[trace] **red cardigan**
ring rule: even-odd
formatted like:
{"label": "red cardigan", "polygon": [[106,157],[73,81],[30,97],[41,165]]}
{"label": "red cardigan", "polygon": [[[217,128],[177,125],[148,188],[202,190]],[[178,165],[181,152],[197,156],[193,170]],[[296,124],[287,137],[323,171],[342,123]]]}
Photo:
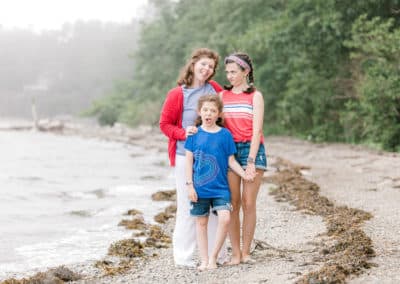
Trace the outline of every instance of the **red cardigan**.
{"label": "red cardigan", "polygon": [[[181,86],[177,86],[169,91],[163,105],[161,112],[159,123],[160,130],[169,138],[168,147],[168,151],[170,163],[171,166],[175,166],[176,146],[178,140],[185,140],[186,138],[185,130],[182,128],[183,106],[183,91]],[[210,83],[217,93],[223,90],[217,82],[211,80],[207,83]]]}

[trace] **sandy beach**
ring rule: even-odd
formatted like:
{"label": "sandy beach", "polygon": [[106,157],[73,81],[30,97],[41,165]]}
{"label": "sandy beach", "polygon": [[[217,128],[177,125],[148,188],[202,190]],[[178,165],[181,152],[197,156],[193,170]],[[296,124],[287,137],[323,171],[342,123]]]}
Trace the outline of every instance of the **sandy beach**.
{"label": "sandy beach", "polygon": [[[257,223],[253,254],[257,262],[253,264],[242,264],[235,266],[222,266],[215,270],[202,272],[174,267],[172,256],[172,248],[165,242],[165,248],[149,247],[141,257],[120,258],[108,255],[97,263],[84,263],[68,266],[68,269],[77,274],[81,278],[71,283],[338,283],[400,283],[400,275],[398,268],[400,264],[399,210],[400,198],[400,155],[370,150],[363,147],[339,144],[316,144],[285,137],[267,137],[265,142],[269,160],[269,170],[265,175],[265,180],[261,188],[257,203]],[[82,131],[76,127],[63,130],[63,135],[99,135],[106,139],[139,145],[145,149],[157,147],[160,155],[166,155],[166,140],[157,129],[145,128],[138,130],[128,130],[122,127],[99,131]],[[171,236],[174,222],[172,217],[164,224],[160,224],[163,234]],[[104,267],[122,263],[122,259],[127,266],[118,272],[106,271]],[[359,252],[358,261],[347,256]],[[151,135],[151,141],[142,138],[146,135]],[[1,283],[30,283],[5,281]],[[99,266],[99,262],[106,265]]]}

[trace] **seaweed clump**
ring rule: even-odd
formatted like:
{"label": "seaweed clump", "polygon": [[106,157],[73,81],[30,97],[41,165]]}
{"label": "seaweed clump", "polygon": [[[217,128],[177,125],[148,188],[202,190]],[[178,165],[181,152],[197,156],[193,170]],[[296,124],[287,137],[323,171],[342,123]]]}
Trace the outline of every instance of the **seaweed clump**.
{"label": "seaweed clump", "polygon": [[165,223],[170,219],[174,217],[176,213],[176,206],[177,205],[173,204],[169,206],[163,211],[165,212],[161,212],[156,215],[155,214],[154,220],[159,223]]}
{"label": "seaweed clump", "polygon": [[151,197],[153,201],[175,201],[176,199],[176,190],[167,190],[165,191],[159,191],[153,194],[152,195]]}
{"label": "seaweed clump", "polygon": [[66,282],[81,280],[82,276],[72,271],[68,268],[64,266],[60,266],[49,270],[45,272],[40,272],[31,277],[27,278],[19,279],[11,278],[0,282],[2,284],[42,284],[47,283],[58,284],[62,284]]}
{"label": "seaweed clump", "polygon": [[[110,245],[107,255],[119,257],[119,261],[102,260],[95,262],[95,267],[103,270],[105,275],[114,275],[126,272],[135,265],[135,258],[141,258],[156,257],[157,253],[152,249],[168,248],[171,244],[171,237],[160,226],[146,223],[142,214],[142,212],[136,209],[132,209],[123,215],[133,216],[132,219],[124,219],[120,221],[119,225],[125,227],[126,229],[135,231],[131,238],[120,240]],[[163,213],[167,216],[164,220],[160,220],[160,223],[165,223],[165,221],[173,217],[176,211],[176,205],[169,205]],[[156,193],[157,198],[165,198],[169,199],[173,198],[175,191],[164,193]]]}
{"label": "seaweed clump", "polygon": [[362,231],[361,226],[363,222],[372,218],[371,214],[367,212],[345,206],[337,206],[327,199],[319,194],[319,186],[305,179],[301,173],[301,169],[307,169],[307,167],[296,165],[288,161],[278,158],[275,165],[277,169],[277,173],[272,176],[264,178],[264,181],[273,183],[279,186],[271,193],[279,201],[286,201],[295,206],[297,210],[300,210],[308,214],[312,214],[321,216],[326,224],[327,228],[326,236],[330,239],[321,244],[320,259],[324,264],[319,270],[310,272],[302,277],[296,282],[297,284],[314,283],[345,283],[345,279],[352,274],[357,275],[374,265],[369,261],[375,254],[371,239]]}

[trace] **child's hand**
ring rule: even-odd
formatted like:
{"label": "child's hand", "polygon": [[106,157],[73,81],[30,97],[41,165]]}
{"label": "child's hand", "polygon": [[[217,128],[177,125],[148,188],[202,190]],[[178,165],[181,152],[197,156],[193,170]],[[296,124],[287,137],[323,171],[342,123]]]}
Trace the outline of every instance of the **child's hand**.
{"label": "child's hand", "polygon": [[254,181],[255,176],[256,178],[257,173],[255,167],[256,166],[252,163],[249,163],[246,168],[245,172],[246,176],[247,179],[251,179],[248,181]]}
{"label": "child's hand", "polygon": [[186,129],[186,137],[190,136],[191,135],[196,134],[198,130],[196,126],[188,126]]}
{"label": "child's hand", "polygon": [[243,176],[244,181],[249,182],[253,182],[254,181],[254,177],[251,175],[247,173],[245,173],[244,178]]}
{"label": "child's hand", "polygon": [[190,185],[189,190],[189,199],[193,202],[197,202],[198,198],[197,194],[193,186],[194,185]]}
{"label": "child's hand", "polygon": [[254,171],[250,169],[248,170],[249,167],[247,167],[245,173],[244,181],[245,180],[247,182],[254,182],[254,180],[258,174],[254,169]]}

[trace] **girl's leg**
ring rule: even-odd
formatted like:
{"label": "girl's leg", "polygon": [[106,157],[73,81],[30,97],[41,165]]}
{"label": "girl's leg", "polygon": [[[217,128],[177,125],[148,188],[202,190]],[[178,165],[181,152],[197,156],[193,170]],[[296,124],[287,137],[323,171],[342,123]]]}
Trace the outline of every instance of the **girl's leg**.
{"label": "girl's leg", "polygon": [[[208,251],[209,255],[211,255],[214,249],[214,245],[216,241],[216,239],[218,224],[219,216],[217,216],[210,211],[210,213],[208,223],[208,245],[209,243]],[[221,249],[217,260],[219,263],[223,263],[226,261],[227,255],[226,243],[224,242]]]}
{"label": "girl's leg", "polygon": [[214,247],[214,248],[211,255],[210,256],[208,266],[209,269],[213,269],[217,268],[217,261],[218,255],[225,241],[228,232],[230,219],[230,211],[228,210],[219,210],[218,213],[218,225]]}
{"label": "girl's leg", "polygon": [[243,216],[242,237],[243,241],[242,254],[242,261],[245,262],[250,260],[250,249],[252,241],[254,237],[255,228],[256,224],[256,201],[262,178],[264,172],[261,170],[257,170],[257,174],[254,182],[244,182],[244,185],[242,199]]}
{"label": "girl's leg", "polygon": [[231,260],[229,264],[234,265],[239,264],[241,259],[240,244],[240,218],[241,196],[241,178],[236,174],[232,171],[228,171],[228,180],[231,193],[231,205],[232,203],[231,219],[229,225],[229,231],[230,241],[232,249],[232,255]]}
{"label": "girl's leg", "polygon": [[175,265],[190,266],[194,267],[193,255],[196,248],[196,233],[195,218],[190,215],[190,202],[187,191],[185,169],[185,156],[176,155],[175,177],[176,183],[177,205],[176,219],[175,228],[173,234],[173,252]]}
{"label": "girl's leg", "polygon": [[198,244],[199,254],[201,259],[201,263],[197,270],[201,271],[206,269],[208,264],[209,259],[208,256],[208,241],[207,232],[208,216],[201,216],[196,218],[197,242]]}

